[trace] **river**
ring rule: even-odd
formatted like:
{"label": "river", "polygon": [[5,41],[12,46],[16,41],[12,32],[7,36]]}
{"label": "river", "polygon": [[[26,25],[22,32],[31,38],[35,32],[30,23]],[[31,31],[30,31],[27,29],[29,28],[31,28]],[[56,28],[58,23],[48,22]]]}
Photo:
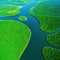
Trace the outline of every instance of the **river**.
{"label": "river", "polygon": [[[51,45],[45,41],[45,38],[48,33],[46,33],[41,30],[40,29],[40,25],[36,18],[35,18],[29,14],[29,9],[36,5],[38,3],[36,2],[32,2],[26,5],[21,9],[20,8],[21,13],[19,15],[12,17],[0,17],[0,19],[7,20],[16,20],[25,24],[31,29],[32,33],[31,39],[29,44],[22,56],[21,59],[22,60],[44,60],[43,56],[42,55],[42,48],[45,46],[49,46],[54,48],[59,49],[59,47],[56,47]],[[23,16],[22,15],[26,16],[28,19],[27,21],[23,21],[19,20],[19,16]]]}

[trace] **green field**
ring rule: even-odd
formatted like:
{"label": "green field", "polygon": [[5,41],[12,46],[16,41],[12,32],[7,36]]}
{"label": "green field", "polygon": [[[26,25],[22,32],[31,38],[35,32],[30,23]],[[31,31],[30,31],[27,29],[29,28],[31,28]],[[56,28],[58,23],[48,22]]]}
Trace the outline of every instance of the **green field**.
{"label": "green field", "polygon": [[49,2],[51,1],[43,1],[45,2],[41,2],[36,5],[33,9],[29,9],[31,10],[29,11],[31,15],[35,17],[35,19],[36,17],[39,22],[40,24],[40,29],[44,31],[45,32],[54,32],[60,29],[60,2],[55,2],[57,1],[53,2],[55,1],[51,2],[53,1]]}
{"label": "green field", "polygon": [[5,20],[0,20],[0,60],[19,60],[20,57],[21,59],[22,54],[27,46],[29,42],[31,35],[31,31],[26,25],[22,23],[17,21],[9,20],[10,21],[7,20],[3,21]]}
{"label": "green field", "polygon": [[18,7],[17,6],[13,6],[6,4],[1,5],[0,3],[0,16],[5,16],[3,17],[10,16],[14,16],[19,14],[20,12]]}
{"label": "green field", "polygon": [[51,34],[46,37],[46,41],[51,44],[55,46],[60,47],[60,31],[59,33]]}
{"label": "green field", "polygon": [[50,47],[45,47],[42,49],[42,53],[43,55],[45,60],[60,60],[60,50],[55,49]]}

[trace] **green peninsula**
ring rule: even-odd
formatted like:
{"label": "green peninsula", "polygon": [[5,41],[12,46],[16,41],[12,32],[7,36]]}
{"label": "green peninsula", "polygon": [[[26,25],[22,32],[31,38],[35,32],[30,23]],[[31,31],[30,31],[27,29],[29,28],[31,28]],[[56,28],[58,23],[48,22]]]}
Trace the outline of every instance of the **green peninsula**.
{"label": "green peninsula", "polygon": [[37,17],[37,19],[40,23],[40,29],[46,32],[54,32],[60,29],[60,1],[58,0],[57,1],[53,0],[51,1],[45,1],[38,3],[33,9],[29,9],[31,10],[29,11],[31,15],[35,17],[36,19]]}
{"label": "green peninsula", "polygon": [[22,54],[26,48],[30,40],[31,34],[31,30],[24,24],[20,22],[12,20],[7,20],[3,21],[5,20],[0,20],[0,60],[20,60],[20,59],[22,55]]}
{"label": "green peninsula", "polygon": [[46,38],[46,41],[51,44],[55,46],[60,47],[60,32],[57,33],[48,35]]}
{"label": "green peninsula", "polygon": [[5,17],[10,16],[14,16],[19,14],[20,12],[18,7],[16,6],[5,4],[1,5],[0,3],[0,16],[4,16]]}
{"label": "green peninsula", "polygon": [[45,47],[42,49],[42,53],[44,57],[44,60],[60,60],[60,50],[58,50],[54,48],[49,47]]}

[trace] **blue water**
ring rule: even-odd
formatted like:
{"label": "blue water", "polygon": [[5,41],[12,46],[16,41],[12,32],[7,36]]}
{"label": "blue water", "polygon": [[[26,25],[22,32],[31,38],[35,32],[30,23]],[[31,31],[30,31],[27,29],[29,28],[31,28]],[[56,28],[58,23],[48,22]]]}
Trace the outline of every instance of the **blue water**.
{"label": "blue water", "polygon": [[[29,9],[36,5],[37,3],[38,2],[34,2],[30,3],[26,5],[21,9],[20,8],[21,13],[19,15],[12,17],[0,17],[0,19],[6,20],[13,19],[11,20],[16,20],[25,24],[31,29],[32,34],[30,42],[27,48],[23,54],[21,58],[21,60],[44,60],[43,56],[42,55],[42,49],[44,46],[48,46],[58,49],[60,49],[59,47],[56,47],[49,44],[45,41],[45,38],[48,33],[46,33],[40,30],[40,25],[36,18],[35,18],[29,14]],[[19,20],[19,16],[20,16],[23,15],[27,17],[29,19],[26,21],[21,21]]]}

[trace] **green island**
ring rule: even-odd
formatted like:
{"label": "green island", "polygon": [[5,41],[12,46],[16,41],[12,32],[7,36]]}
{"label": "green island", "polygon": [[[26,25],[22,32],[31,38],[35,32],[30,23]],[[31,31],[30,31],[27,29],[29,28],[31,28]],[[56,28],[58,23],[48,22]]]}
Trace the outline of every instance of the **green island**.
{"label": "green island", "polygon": [[37,18],[38,22],[39,20],[40,25],[40,29],[44,31],[45,32],[54,32],[60,29],[60,2],[58,1],[53,0],[51,1],[44,1],[39,3],[32,9],[30,9],[29,13],[36,18]]}
{"label": "green island", "polygon": [[20,12],[19,8],[17,6],[13,6],[6,4],[2,4],[4,5],[0,4],[0,16],[4,16],[5,17],[10,16],[14,16],[19,14]]}
{"label": "green island", "polygon": [[3,21],[5,20],[0,20],[0,60],[20,60],[20,59],[22,55],[22,54],[26,48],[30,40],[31,34],[31,30],[24,24],[20,22],[13,20],[7,20]]}
{"label": "green island", "polygon": [[19,19],[23,21],[26,21],[27,19],[27,17],[25,16],[20,16]]}
{"label": "green island", "polygon": [[46,41],[51,44],[55,46],[60,47],[60,32],[54,34],[50,34],[46,37]]}
{"label": "green island", "polygon": [[60,50],[57,50],[57,49],[46,46],[46,48],[45,46],[42,50],[42,53],[44,57],[45,60],[60,60]]}

